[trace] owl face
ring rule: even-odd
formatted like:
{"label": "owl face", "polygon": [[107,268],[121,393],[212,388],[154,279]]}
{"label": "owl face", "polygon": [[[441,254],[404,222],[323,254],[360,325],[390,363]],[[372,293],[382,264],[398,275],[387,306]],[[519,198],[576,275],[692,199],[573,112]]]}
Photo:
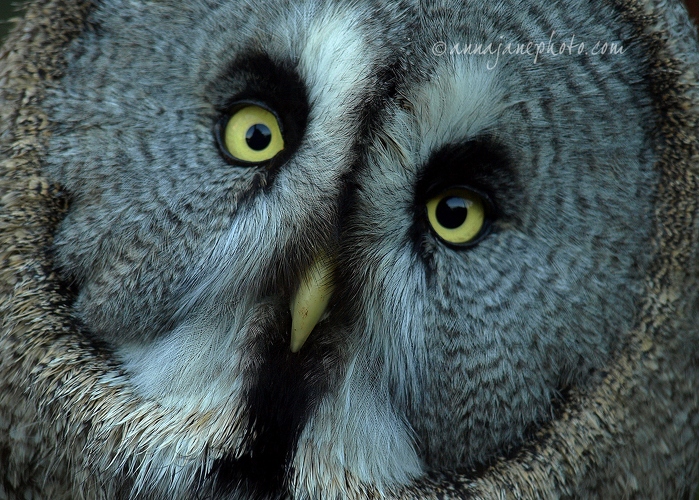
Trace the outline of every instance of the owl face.
{"label": "owl face", "polygon": [[[609,23],[615,14],[606,6],[567,0],[542,9],[524,2],[413,4],[398,2],[211,2],[130,2],[127,10],[119,0],[97,6],[87,32],[71,47],[66,75],[49,98],[53,130],[45,173],[65,186],[72,205],[55,238],[56,267],[75,294],[74,310],[87,338],[107,350],[129,379],[135,393],[179,413],[238,414],[243,421],[236,449],[221,450],[211,479],[239,491],[273,495],[287,489],[300,498],[333,492],[342,495],[404,483],[430,469],[468,467],[514,449],[526,433],[551,415],[554,402],[570,387],[584,384],[612,353],[620,334],[631,326],[647,258],[636,250],[648,239],[655,173],[651,167],[651,110],[629,33]],[[598,41],[625,44],[624,54],[573,54],[462,53],[464,44],[568,42],[572,35],[591,48]],[[315,271],[325,296],[306,339],[291,349],[295,301]],[[192,471],[202,463],[192,456]]]}

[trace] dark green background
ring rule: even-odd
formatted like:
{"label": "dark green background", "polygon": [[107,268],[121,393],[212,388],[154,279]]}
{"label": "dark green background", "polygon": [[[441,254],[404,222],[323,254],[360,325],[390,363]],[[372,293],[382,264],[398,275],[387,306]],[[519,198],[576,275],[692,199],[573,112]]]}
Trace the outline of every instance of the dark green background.
{"label": "dark green background", "polygon": [[7,20],[10,18],[17,17],[19,11],[24,3],[22,0],[0,0],[0,43],[3,41],[7,33],[13,24]]}

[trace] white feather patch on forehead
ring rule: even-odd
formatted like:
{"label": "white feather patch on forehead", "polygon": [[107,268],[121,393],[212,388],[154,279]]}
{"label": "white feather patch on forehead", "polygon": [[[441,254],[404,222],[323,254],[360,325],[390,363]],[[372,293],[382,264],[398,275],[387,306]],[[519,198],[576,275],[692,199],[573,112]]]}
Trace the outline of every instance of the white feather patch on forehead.
{"label": "white feather patch on forehead", "polygon": [[[307,29],[307,37],[301,50],[299,66],[299,71],[308,88],[311,107],[321,112],[354,104],[359,97],[365,94],[365,85],[361,85],[370,74],[375,56],[369,46],[367,36],[360,27],[366,14],[356,11],[333,8],[316,16]],[[312,112],[312,118],[323,118],[316,114]]]}
{"label": "white feather patch on forehead", "polygon": [[488,69],[486,58],[477,56],[455,56],[455,58],[445,59],[443,63],[437,66],[429,83],[417,87],[417,94],[409,97],[414,109],[419,149],[419,162],[425,162],[433,152],[446,144],[470,139],[493,127],[500,115],[506,108],[502,87],[498,84],[499,68]]}

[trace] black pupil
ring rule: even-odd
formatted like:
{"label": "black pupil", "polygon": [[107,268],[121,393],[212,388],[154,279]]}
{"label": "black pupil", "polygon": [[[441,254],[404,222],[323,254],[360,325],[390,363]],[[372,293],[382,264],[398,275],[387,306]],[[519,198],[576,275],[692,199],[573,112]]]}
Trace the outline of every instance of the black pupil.
{"label": "black pupil", "polygon": [[246,140],[247,144],[252,150],[261,151],[268,147],[271,141],[271,137],[272,135],[270,130],[265,124],[255,124],[248,129],[246,133]]}
{"label": "black pupil", "polygon": [[462,197],[454,196],[450,196],[442,199],[438,204],[436,210],[436,219],[442,226],[448,229],[454,229],[460,227],[466,220],[468,213],[468,208],[469,202]]}

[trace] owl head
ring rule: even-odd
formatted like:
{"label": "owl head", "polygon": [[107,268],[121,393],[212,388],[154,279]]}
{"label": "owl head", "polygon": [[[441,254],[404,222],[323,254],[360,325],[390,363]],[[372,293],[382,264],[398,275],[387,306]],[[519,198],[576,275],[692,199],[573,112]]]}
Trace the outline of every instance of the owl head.
{"label": "owl head", "polygon": [[[115,0],[55,8],[63,24],[34,21],[66,43],[50,45],[57,74],[41,81],[37,112],[47,125],[30,130],[38,153],[34,172],[46,210],[41,251],[52,312],[63,327],[36,333],[50,352],[22,372],[38,419],[52,422],[47,454],[100,495],[122,498],[356,498],[435,494],[443,488],[484,493],[516,478],[543,494],[541,467],[589,463],[600,483],[582,484],[586,469],[570,473],[570,491],[619,492],[628,485],[603,480],[612,470],[626,478],[654,462],[645,436],[662,425],[650,414],[681,408],[684,421],[669,424],[668,441],[696,451],[697,436],[686,437],[699,405],[688,396],[696,386],[697,371],[680,341],[696,347],[695,314],[696,286],[692,156],[697,139],[686,140],[697,101],[696,78],[685,72],[699,57],[695,38],[663,43],[636,2],[468,3],[285,1],[267,3],[196,1],[187,2]],[[631,456],[645,446],[643,459],[620,459],[621,467],[602,471],[616,443]],[[680,7],[657,8],[667,27],[686,26]],[[669,374],[688,373],[683,387],[672,376],[646,383],[661,361]],[[654,394],[654,384],[678,391],[667,399]],[[68,460],[67,442],[85,452]],[[677,50],[689,53],[691,63],[679,62]]]}

